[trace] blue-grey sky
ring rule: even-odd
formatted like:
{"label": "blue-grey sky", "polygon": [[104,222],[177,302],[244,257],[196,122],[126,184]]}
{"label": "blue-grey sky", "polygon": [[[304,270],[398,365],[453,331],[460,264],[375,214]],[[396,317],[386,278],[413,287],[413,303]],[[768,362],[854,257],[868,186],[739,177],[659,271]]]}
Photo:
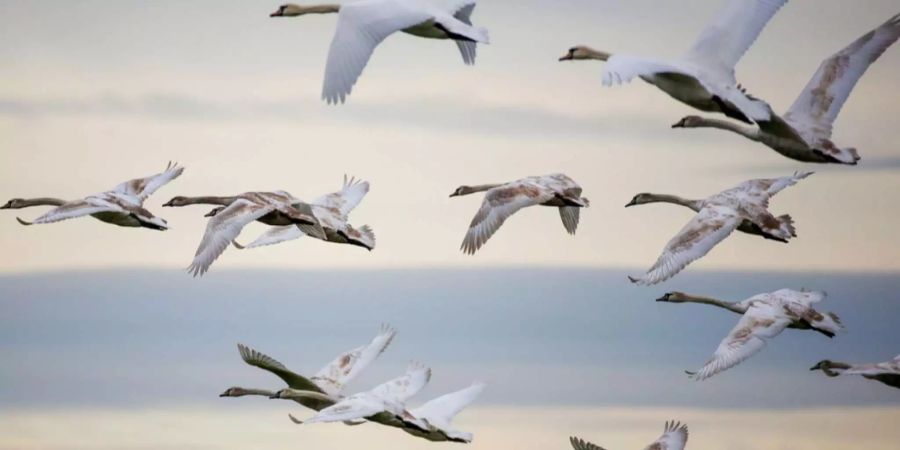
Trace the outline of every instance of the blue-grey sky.
{"label": "blue-grey sky", "polygon": [[[395,343],[352,389],[362,389],[402,370],[411,358],[433,365],[436,376],[423,398],[480,379],[490,383],[486,403],[511,405],[678,406],[733,408],[790,408],[844,405],[900,405],[900,392],[859,378],[830,379],[806,369],[823,357],[858,362],[888,360],[900,351],[896,325],[900,310],[900,279],[895,275],[851,275],[827,272],[798,274],[703,272],[686,275],[664,287],[648,289],[631,286],[622,270],[499,270],[274,271],[222,272],[199,282],[178,272],[125,270],[0,277],[0,343],[6,360],[17,362],[0,367],[0,403],[26,408],[69,405],[137,407],[192,404],[234,405],[215,396],[230,385],[277,387],[279,380],[241,362],[234,345],[239,341],[275,357],[298,372],[311,374],[339,353],[368,341],[383,321],[399,329]],[[701,383],[690,381],[681,370],[701,367],[740,316],[707,306],[658,303],[653,300],[671,288],[734,301],[783,287],[823,289],[830,295],[819,307],[839,314],[848,329],[832,340],[813,332],[787,330],[764,351],[732,370]],[[270,408],[290,409],[273,403]]]}

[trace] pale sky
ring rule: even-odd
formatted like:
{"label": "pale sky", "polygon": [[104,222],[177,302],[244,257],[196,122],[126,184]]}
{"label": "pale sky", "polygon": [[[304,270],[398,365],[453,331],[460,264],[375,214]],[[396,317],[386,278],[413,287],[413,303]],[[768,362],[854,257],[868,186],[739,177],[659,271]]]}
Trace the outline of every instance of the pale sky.
{"label": "pale sky", "polygon": [[[750,178],[788,175],[796,169],[820,172],[773,199],[771,209],[795,217],[799,237],[788,246],[736,234],[692,268],[900,270],[900,243],[893,228],[900,218],[897,87],[900,51],[891,47],[861,80],[835,125],[837,143],[858,148],[863,158],[859,167],[832,167],[795,163],[760,145],[715,130],[671,130],[668,126],[692,111],[640,81],[613,90],[600,86],[601,63],[560,63],[555,59],[574,43],[642,55],[674,56],[686,49],[720,1],[669,2],[557,1],[482,2],[473,18],[491,30],[493,44],[480,47],[477,65],[464,67],[453,44],[395,35],[379,46],[347,105],[331,108],[319,101],[322,73],[335,17],[268,18],[277,3],[260,1],[153,2],[57,2],[4,1],[0,7],[0,199],[36,196],[75,198],[111,188],[121,181],[158,172],[172,159],[186,166],[185,174],[152,197],[146,205],[171,223],[170,231],[117,228],[86,219],[23,229],[13,217],[36,218],[44,208],[0,212],[0,272],[122,266],[187,267],[204,230],[206,208],[163,209],[160,205],[174,195],[234,194],[250,190],[284,189],[305,200],[338,189],[344,172],[371,181],[371,192],[351,217],[352,224],[371,224],[379,240],[375,252],[306,239],[256,251],[228,250],[212,268],[269,267],[289,268],[530,265],[649,268],[668,239],[690,218],[690,211],[666,204],[623,209],[634,193],[652,191],[702,198]],[[776,16],[736,69],[742,84],[784,111],[823,59],[897,12],[894,1],[870,1],[861,9],[840,1],[792,1]],[[446,198],[459,185],[501,181],[562,171],[581,183],[592,202],[575,237],[566,235],[554,210],[533,207],[512,217],[474,258],[457,250],[481,197]],[[264,227],[247,226],[241,240],[253,239]]]}

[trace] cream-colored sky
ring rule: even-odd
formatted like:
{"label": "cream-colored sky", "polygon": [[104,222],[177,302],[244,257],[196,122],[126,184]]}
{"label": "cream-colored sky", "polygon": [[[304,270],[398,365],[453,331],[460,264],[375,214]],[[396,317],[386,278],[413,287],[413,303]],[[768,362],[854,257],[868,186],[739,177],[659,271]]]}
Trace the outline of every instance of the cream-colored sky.
{"label": "cream-colored sky", "polygon": [[[886,450],[895,449],[900,432],[895,425],[900,416],[898,408],[870,408],[749,411],[645,408],[509,408],[473,407],[462,412],[454,422],[460,429],[472,431],[476,438],[466,449],[569,450],[568,436],[576,435],[613,450],[645,447],[660,436],[665,420],[676,419],[688,424],[690,431],[688,446],[689,450],[745,450],[756,449],[779,450]],[[218,449],[281,449],[287,445],[325,450],[355,448],[365,448],[369,450],[394,449],[400,444],[405,449],[457,448],[458,444],[437,444],[403,435],[401,431],[370,424],[349,428],[341,424],[319,424],[299,427],[290,423],[285,415],[291,408],[248,406],[246,399],[228,399],[233,405],[212,409],[71,410],[0,413],[0,449],[18,450],[55,449],[59,450]]]}
{"label": "cream-colored sky", "polygon": [[[582,2],[485,2],[476,9],[475,22],[491,28],[493,43],[481,49],[477,66],[465,68],[452,44],[394,35],[379,47],[347,105],[329,108],[318,100],[326,51],[334,25],[334,17],[269,20],[273,2],[155,2],[87,2],[75,9],[56,2],[12,2],[0,8],[0,197],[56,196],[73,198],[107,189],[124,180],[157,172],[172,158],[187,167],[184,176],[159,191],[146,205],[173,225],[168,232],[117,228],[86,219],[23,229],[13,217],[35,218],[42,210],[0,211],[0,272],[132,265],[187,267],[203,231],[206,208],[164,209],[159,205],[174,195],[229,194],[252,190],[284,189],[304,199],[337,189],[344,172],[371,180],[373,190],[351,217],[353,224],[371,224],[379,240],[375,252],[305,240],[254,251],[228,250],[213,267],[347,267],[517,265],[650,266],[663,245],[690,217],[689,211],[668,205],[622,208],[635,192],[656,191],[703,197],[752,177],[786,175],[797,169],[820,171],[772,201],[773,211],[794,216],[800,237],[787,246],[739,235],[727,241],[694,266],[702,268],[900,270],[900,243],[893,228],[900,218],[897,81],[900,47],[889,49],[860,82],[837,121],[835,141],[857,147],[864,158],[858,168],[797,164],[740,137],[702,130],[669,130],[669,125],[691,111],[641,82],[612,90],[600,87],[601,63],[563,64],[555,60],[570,45],[583,42],[607,50],[661,56],[676,55],[686,48],[720,2]],[[823,58],[896,13],[896,2],[880,1],[853,8],[845,1],[800,1],[788,3],[737,68],[740,81],[781,110],[788,106]],[[576,237],[566,236],[555,211],[533,207],[514,216],[475,258],[456,250],[481,198],[446,198],[457,185],[508,180],[562,170],[581,183],[592,202]],[[242,240],[252,239],[263,227],[249,226]]]}

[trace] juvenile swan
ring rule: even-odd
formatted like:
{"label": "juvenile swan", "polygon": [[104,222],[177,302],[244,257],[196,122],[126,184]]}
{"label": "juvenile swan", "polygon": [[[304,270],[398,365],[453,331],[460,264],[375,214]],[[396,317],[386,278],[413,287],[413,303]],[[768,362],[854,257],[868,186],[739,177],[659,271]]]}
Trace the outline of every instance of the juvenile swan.
{"label": "juvenile swan", "polygon": [[836,362],[828,360],[822,360],[809,370],[822,370],[828,377],[836,377],[842,375],[860,375],[865,378],[875,380],[892,387],[896,388],[900,388],[900,355],[897,355],[893,360],[885,362],[854,365],[841,362]]}
{"label": "juvenile swan", "polygon": [[[688,437],[688,429],[687,425],[683,425],[679,422],[672,421],[665,424],[664,433],[655,441],[648,446],[645,450],[684,450]],[[603,448],[579,438],[575,437],[570,437],[570,442],[574,450],[604,450]]]}
{"label": "juvenile swan", "polygon": [[[357,421],[361,419],[369,419],[382,415],[391,416],[405,425],[425,432],[429,430],[427,422],[412,415],[405,407],[405,402],[420,391],[429,382],[431,375],[431,369],[413,361],[409,366],[405,374],[375,387],[371,390],[349,396],[340,400],[333,405],[320,410],[316,415],[304,421],[297,420],[292,417],[295,423],[338,422]],[[290,398],[301,397],[305,395],[289,388],[278,391],[272,398]]]}
{"label": "juvenile swan", "polygon": [[756,39],[765,25],[788,0],[730,0],[701,33],[688,52],[678,60],[668,61],[602,52],[583,46],[572,47],[558,60],[595,60],[606,61],[602,85],[609,86],[628,82],[636,76],[653,85],[677,100],[699,110],[719,113],[749,123],[770,118],[768,105],[746,94],[736,81],[734,70],[736,64]]}
{"label": "juvenile swan", "polygon": [[430,426],[427,433],[411,427],[403,429],[412,435],[436,442],[441,442],[445,441],[463,443],[470,443],[473,438],[473,433],[456,430],[452,426],[452,419],[463,409],[473,402],[481,393],[485,387],[484,383],[477,382],[466,388],[437,397],[410,411],[413,416],[422,419]]}
{"label": "juvenile swan", "polygon": [[361,0],[341,5],[332,4],[305,6],[286,4],[282,6],[269,17],[289,17],[310,14],[338,13],[337,27],[329,49],[321,98],[330,104],[344,103],[362,72],[377,45],[391,34],[400,31],[419,37],[435,39],[450,39],[456,41],[465,64],[474,64],[477,43],[489,43],[487,29],[472,26],[470,18],[476,4],[475,0],[456,0],[450,7],[442,8],[417,0]]}
{"label": "juvenile swan", "polygon": [[823,163],[856,164],[860,158],[855,148],[840,148],[831,141],[833,123],[857,82],[873,62],[900,37],[900,13],[880,26],[862,36],[845,48],[824,60],[794,103],[782,117],[771,112],[770,119],[757,121],[758,128],[745,127],[728,121],[687,115],[671,127],[676,128],[697,128],[704,127],[724,129],[738,134],[755,141],[760,142],[786,157],[804,162]]}
{"label": "juvenile swan", "polygon": [[[242,360],[248,364],[270,372],[282,379],[288,387],[298,391],[320,394],[319,396],[294,397],[294,400],[307,407],[317,411],[333,404],[342,396],[345,385],[355,378],[379,356],[391,343],[397,331],[392,328],[384,324],[377,335],[367,344],[340,354],[310,378],[305,377],[288,369],[277,360],[241,344],[237,344]],[[237,387],[231,387],[223,392],[219,397],[239,397],[249,395],[271,397],[275,395],[275,391]]]}
{"label": "juvenile swan", "polygon": [[788,177],[751,180],[702,200],[686,200],[679,197],[653,194],[639,194],[625,207],[655,202],[667,202],[681,204],[698,212],[693,219],[669,241],[655,264],[641,277],[628,277],[632,282],[643,285],[652,285],[663,281],[675,275],[693,261],[705,255],[716,245],[745,223],[743,231],[760,234],[771,239],[786,241],[796,235],[790,216],[776,217],[767,210],[769,199],[785,188],[812,174],[812,172],[801,172]]}
{"label": "juvenile swan", "polygon": [[68,201],[52,198],[13,199],[4,204],[0,209],[20,209],[35,206],[57,206],[55,208],[31,222],[16,218],[22,225],[45,224],[89,215],[104,222],[124,227],[139,227],[160,230],[168,229],[167,221],[156,216],[142,206],[144,201],[157,190],[182,174],[184,168],[170,162],[162,173],[143,178],[130,180],[120,184],[111,190],[88,196],[80,200]]}
{"label": "juvenile swan", "polygon": [[489,184],[474,186],[460,186],[449,197],[468,195],[473,193],[486,191],[482,206],[472,220],[461,247],[463,253],[474,254],[492,236],[508,217],[523,208],[537,205],[557,207],[565,229],[570,234],[575,234],[579,222],[580,208],[590,206],[587,198],[581,197],[582,189],[575,181],[563,174],[533,176],[502,184]]}
{"label": "juvenile swan", "polygon": [[[358,205],[369,190],[369,183],[344,176],[343,188],[339,191],[324,195],[313,201],[310,205],[313,214],[324,228],[324,241],[334,243],[347,244],[361,247],[371,251],[375,246],[375,236],[373,230],[367,225],[356,228],[348,223],[349,213]],[[247,249],[271,245],[299,238],[307,234],[295,226],[287,226],[273,226],[256,239],[246,246],[240,244],[236,241],[232,242],[238,249]]]}
{"label": "juvenile swan", "polygon": [[669,292],[656,301],[675,303],[694,303],[707,304],[723,308],[743,315],[731,332],[720,343],[713,356],[698,372],[688,372],[697,380],[702,380],[735,366],[762,350],[768,340],[774,338],[787,328],[813,330],[831,338],[843,328],[837,314],[829,312],[821,313],[813,308],[813,304],[820,302],[827,296],[824,292],[817,291],[811,292],[782,289],[774,292],[759,294],[742,301],[732,303],[704,297],[690,295],[679,292]]}

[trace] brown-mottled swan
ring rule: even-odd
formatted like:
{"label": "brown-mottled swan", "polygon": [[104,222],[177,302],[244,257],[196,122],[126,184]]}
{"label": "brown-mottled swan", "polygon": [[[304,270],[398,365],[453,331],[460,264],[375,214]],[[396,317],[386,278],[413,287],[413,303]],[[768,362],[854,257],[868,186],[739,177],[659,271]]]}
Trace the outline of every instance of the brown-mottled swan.
{"label": "brown-mottled swan", "polygon": [[[655,441],[648,446],[645,450],[684,450],[688,437],[688,427],[678,422],[673,421],[665,423],[664,433]],[[603,448],[579,438],[575,437],[570,437],[570,442],[574,450],[604,450]]]}
{"label": "brown-mottled swan", "polygon": [[893,360],[884,362],[863,364],[851,364],[826,360],[821,361],[809,370],[822,370],[828,377],[835,377],[843,375],[860,375],[865,378],[875,380],[892,387],[896,388],[900,388],[900,355],[897,355]]}

